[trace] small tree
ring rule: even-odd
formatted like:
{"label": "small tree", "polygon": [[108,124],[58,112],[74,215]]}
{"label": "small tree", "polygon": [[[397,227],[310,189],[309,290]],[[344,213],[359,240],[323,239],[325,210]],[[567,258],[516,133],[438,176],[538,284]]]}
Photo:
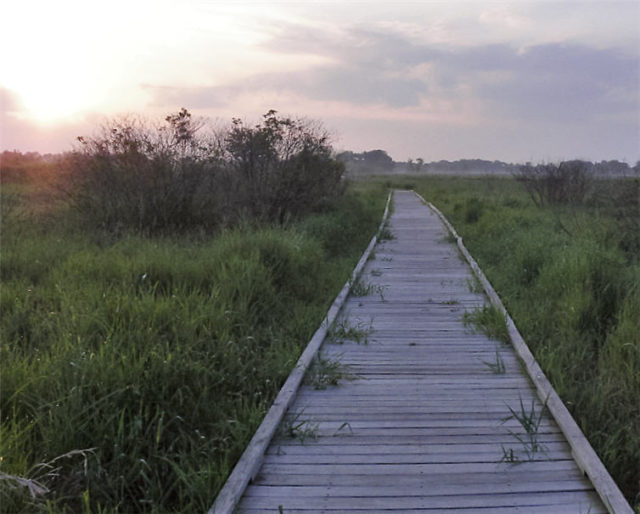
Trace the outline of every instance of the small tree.
{"label": "small tree", "polygon": [[146,233],[198,227],[208,229],[223,223],[233,223],[245,216],[258,220],[282,222],[289,216],[296,216],[313,210],[328,199],[341,194],[344,165],[333,158],[328,135],[319,125],[309,121],[277,116],[276,111],[269,111],[258,125],[247,127],[240,119],[233,119],[231,127],[213,139],[200,136],[200,130],[205,123],[193,119],[190,113],[184,108],[177,113],[166,116],[164,125],[153,127],[140,119],[124,118],[111,121],[94,137],[78,137],[79,145],[70,158],[67,189],[73,205],[81,214],[84,221],[111,231],[130,230]]}
{"label": "small tree", "polygon": [[81,214],[85,221],[109,230],[133,230],[146,233],[197,226],[210,226],[215,223],[216,207],[213,203],[214,197],[208,194],[212,188],[215,163],[208,155],[196,133],[199,127],[194,125],[188,112],[184,109],[177,114],[166,117],[166,126],[152,127],[145,121],[134,118],[120,118],[107,123],[95,137],[78,137],[80,145],[72,155],[69,162],[67,190],[73,205]]}
{"label": "small tree", "polygon": [[587,163],[578,160],[562,162],[558,165],[554,164],[542,164],[534,166],[529,163],[520,167],[519,172],[515,175],[516,179],[523,184],[535,204],[539,206],[546,204],[566,204],[577,205],[583,203],[587,194],[592,186],[592,174]]}
{"label": "small tree", "polygon": [[238,214],[246,213],[254,218],[281,222],[289,215],[296,216],[312,210],[327,199],[341,194],[344,165],[333,158],[328,133],[319,126],[309,121],[278,116],[276,111],[271,110],[263,116],[263,122],[248,128],[240,119],[235,119],[224,141],[225,163],[228,173],[226,186],[236,194],[229,198],[231,202],[230,208]]}
{"label": "small tree", "polygon": [[379,150],[375,150],[367,151],[363,153],[364,162],[365,166],[380,170],[381,171],[390,171],[393,169],[394,165],[393,159],[388,155],[386,151],[377,149]]}

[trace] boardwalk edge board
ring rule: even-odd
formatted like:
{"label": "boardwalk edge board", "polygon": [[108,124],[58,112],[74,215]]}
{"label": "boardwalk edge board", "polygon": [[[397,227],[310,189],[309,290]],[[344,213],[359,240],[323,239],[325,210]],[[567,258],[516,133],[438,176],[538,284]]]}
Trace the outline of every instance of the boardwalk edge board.
{"label": "boardwalk edge board", "polygon": [[530,378],[535,386],[540,400],[546,403],[547,409],[556,421],[571,447],[573,457],[582,471],[591,481],[596,491],[611,514],[634,514],[632,509],[564,404],[541,369],[496,292],[487,278],[475,260],[467,250],[462,239],[441,211],[414,191],[421,201],[431,209],[441,220],[456,240],[459,249],[466,259],[475,275],[481,283],[491,303],[505,315],[511,341],[518,355],[523,362]]}
{"label": "boardwalk edge board", "polygon": [[351,287],[360,274],[376,244],[379,236],[389,216],[392,193],[389,193],[381,222],[377,230],[353,271],[350,279],[345,284],[335,299],[319,327],[312,337],[264,418],[244,452],[240,458],[207,514],[231,514],[242,496],[248,484],[257,473],[264,458],[266,450],[287,410],[292,402],[305,374],[347,298]]}

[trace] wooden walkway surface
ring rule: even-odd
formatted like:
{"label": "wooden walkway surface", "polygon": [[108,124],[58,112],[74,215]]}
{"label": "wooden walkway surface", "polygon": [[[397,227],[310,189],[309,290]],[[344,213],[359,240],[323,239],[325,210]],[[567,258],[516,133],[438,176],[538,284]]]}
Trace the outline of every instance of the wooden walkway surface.
{"label": "wooden walkway surface", "polygon": [[[256,479],[247,487],[236,511],[244,513],[397,512],[445,512],[453,514],[482,511],[494,513],[607,513],[592,485],[578,469],[564,436],[545,411],[535,436],[539,448],[528,461],[527,435],[518,419],[508,419],[512,410],[540,413],[543,407],[511,347],[489,339],[463,324],[463,313],[485,305],[485,295],[474,291],[474,279],[439,218],[411,192],[396,192],[389,227],[394,239],[380,242],[363,272],[363,283],[370,286],[367,296],[349,296],[333,334],[354,327],[362,338],[368,332],[367,342],[325,340],[320,353],[326,359],[338,359],[355,378],[320,390],[310,383],[301,387],[278,435],[270,445]],[[494,373],[497,360],[504,362],[505,373]],[[524,461],[517,464],[505,461],[504,455]]]}

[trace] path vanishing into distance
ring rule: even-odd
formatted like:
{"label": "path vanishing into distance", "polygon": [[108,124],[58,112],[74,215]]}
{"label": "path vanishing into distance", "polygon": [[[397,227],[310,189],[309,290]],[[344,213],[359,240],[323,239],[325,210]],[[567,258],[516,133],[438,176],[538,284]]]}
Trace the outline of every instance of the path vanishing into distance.
{"label": "path vanishing into distance", "polygon": [[[396,191],[388,227],[393,237],[378,242],[361,275],[360,285],[353,290],[319,352],[327,367],[339,360],[339,371],[350,374],[336,385],[320,385],[321,374],[304,382],[265,453],[256,476],[244,490],[235,513],[316,513],[415,512],[460,514],[470,512],[505,513],[608,513],[593,484],[578,467],[566,438],[541,401],[512,345],[492,340],[463,323],[463,315],[489,303],[440,218],[411,191]],[[211,512],[225,512],[225,508],[215,504]],[[525,417],[534,424],[527,433]]]}

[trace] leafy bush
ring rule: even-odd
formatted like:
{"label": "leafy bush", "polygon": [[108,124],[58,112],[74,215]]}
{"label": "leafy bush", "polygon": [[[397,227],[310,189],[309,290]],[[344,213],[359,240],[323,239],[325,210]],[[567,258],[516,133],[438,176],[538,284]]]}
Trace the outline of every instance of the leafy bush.
{"label": "leafy bush", "polygon": [[590,206],[600,211],[616,221],[612,230],[618,238],[617,245],[629,256],[640,255],[640,170],[636,170],[636,176],[625,177],[615,180],[601,180],[597,181],[594,195],[590,202]]}
{"label": "leafy bush", "polygon": [[311,122],[278,117],[273,109],[263,116],[263,122],[248,128],[240,119],[234,119],[232,128],[225,134],[222,151],[226,174],[225,190],[234,192],[228,198],[227,208],[237,216],[245,212],[253,218],[282,222],[289,216],[297,216],[311,211],[326,199],[338,196],[343,192],[342,177],[344,165],[333,158],[328,135],[320,126]]}
{"label": "leafy bush", "polygon": [[523,183],[527,191],[536,205],[541,206],[547,204],[571,204],[575,205],[582,204],[592,185],[592,175],[586,162],[575,160],[562,162],[557,165],[552,163],[533,166],[529,164],[521,166],[516,178],[519,182]]}
{"label": "leafy bush", "polygon": [[165,125],[154,127],[139,119],[127,118],[110,121],[96,137],[79,137],[80,146],[69,159],[67,189],[73,205],[81,215],[84,222],[112,231],[134,231],[140,233],[153,233],[195,228],[210,230],[225,224],[235,224],[242,219],[280,222],[312,211],[329,198],[337,197],[343,193],[342,174],[345,167],[333,158],[327,133],[318,125],[311,122],[278,117],[275,111],[268,111],[261,124],[248,128],[240,119],[234,119],[232,126],[211,137],[199,134],[204,122],[194,121],[186,108],[177,113],[166,117]]}
{"label": "leafy bush", "polygon": [[171,229],[181,229],[198,225],[208,227],[215,224],[217,211],[212,191],[215,162],[195,136],[198,126],[191,121],[191,116],[185,109],[176,115],[166,117],[167,125],[153,128],[140,119],[126,118],[110,121],[96,137],[79,137],[80,146],[69,159],[66,188],[73,205],[80,213],[84,222],[112,231],[133,230],[142,233],[151,233]]}

